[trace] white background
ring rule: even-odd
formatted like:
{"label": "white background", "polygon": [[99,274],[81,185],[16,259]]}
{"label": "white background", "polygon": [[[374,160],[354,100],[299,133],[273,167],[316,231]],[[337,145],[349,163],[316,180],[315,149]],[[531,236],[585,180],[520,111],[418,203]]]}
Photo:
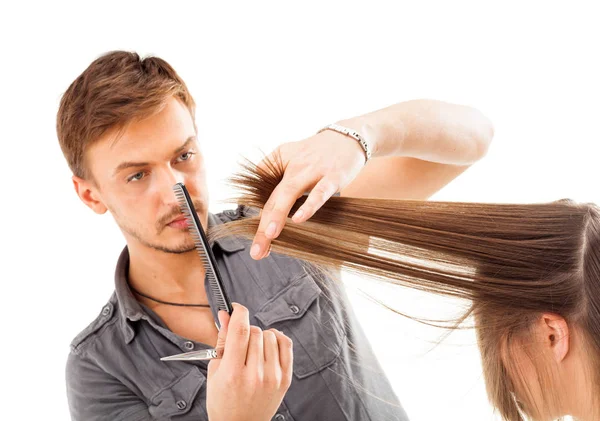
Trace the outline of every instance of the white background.
{"label": "white background", "polygon": [[[598,116],[599,108],[598,15],[586,4],[575,2],[388,2],[339,3],[243,2],[211,7],[190,2],[102,2],[65,4],[51,1],[0,6],[1,196],[2,248],[1,283],[3,419],[69,419],[63,381],[69,341],[97,315],[113,289],[113,268],[124,241],[110,215],[98,217],[82,204],[73,191],[69,171],[56,140],[55,119],[60,95],[91,61],[108,50],[126,49],[155,54],[170,62],[187,83],[198,104],[197,119],[207,161],[213,213],[228,206],[218,202],[232,194],[222,183],[243,156],[257,157],[259,148],[267,152],[279,143],[307,137],[327,123],[413,98],[431,98],[475,106],[494,122],[496,136],[487,156],[431,199],[500,202],[540,202],[568,197],[582,201],[598,201]],[[494,419],[483,388],[479,356],[472,331],[457,333],[432,351],[433,344],[444,332],[403,319],[361,297],[353,288],[361,286],[398,309],[416,315],[436,316],[457,314],[458,308],[434,298],[347,278],[355,308],[398,395],[413,421]]]}

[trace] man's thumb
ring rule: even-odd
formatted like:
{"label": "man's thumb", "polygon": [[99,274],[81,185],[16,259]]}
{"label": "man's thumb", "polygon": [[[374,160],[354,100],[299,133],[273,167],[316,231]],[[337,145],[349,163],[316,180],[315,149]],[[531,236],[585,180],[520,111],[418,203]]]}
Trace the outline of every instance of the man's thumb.
{"label": "man's thumb", "polygon": [[225,311],[222,310],[218,312],[218,316],[221,327],[218,334],[217,343],[215,349],[217,352],[217,358],[221,358],[223,354],[225,345],[228,327],[229,322],[230,318],[229,314]]}

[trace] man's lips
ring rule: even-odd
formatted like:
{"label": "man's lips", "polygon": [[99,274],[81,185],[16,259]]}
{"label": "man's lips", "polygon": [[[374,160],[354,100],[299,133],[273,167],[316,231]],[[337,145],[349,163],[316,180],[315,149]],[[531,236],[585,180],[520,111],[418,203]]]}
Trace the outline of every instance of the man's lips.
{"label": "man's lips", "polygon": [[175,225],[179,226],[186,225],[187,221],[185,216],[182,215],[177,217],[168,223],[167,225]]}

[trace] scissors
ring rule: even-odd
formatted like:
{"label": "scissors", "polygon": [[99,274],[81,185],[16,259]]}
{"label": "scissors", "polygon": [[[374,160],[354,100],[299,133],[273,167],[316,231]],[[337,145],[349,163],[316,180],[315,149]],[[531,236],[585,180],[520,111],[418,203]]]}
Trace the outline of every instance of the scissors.
{"label": "scissors", "polygon": [[217,358],[217,351],[211,347],[210,349],[206,349],[178,354],[161,358],[160,361],[183,361],[204,360],[208,360]]}
{"label": "scissors", "polygon": [[[217,311],[224,310],[231,316],[233,309],[230,299],[224,288],[221,276],[217,266],[215,257],[209,244],[208,239],[201,225],[192,201],[186,188],[183,183],[176,183],[173,188],[181,210],[186,218],[188,225],[188,229],[194,241],[195,247],[203,263],[210,287],[212,293],[216,299],[217,307]],[[218,358],[216,348],[205,349],[178,354],[161,358],[160,361],[180,361],[207,360]],[[218,322],[215,322],[217,329],[221,330]]]}

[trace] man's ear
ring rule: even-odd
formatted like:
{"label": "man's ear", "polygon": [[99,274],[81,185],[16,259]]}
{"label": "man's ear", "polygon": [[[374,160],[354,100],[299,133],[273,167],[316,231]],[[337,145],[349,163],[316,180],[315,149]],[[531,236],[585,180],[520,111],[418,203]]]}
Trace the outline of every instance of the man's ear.
{"label": "man's ear", "polygon": [[74,175],[73,174],[72,180],[75,190],[77,194],[84,204],[85,204],[97,214],[104,214],[107,210],[106,204],[104,204],[97,188],[88,181]]}
{"label": "man's ear", "polygon": [[569,351],[570,343],[570,333],[568,325],[565,319],[559,315],[550,313],[546,313],[541,316],[541,328],[543,333],[544,343],[544,347],[548,349],[552,352],[557,363],[562,361],[565,358]]}

